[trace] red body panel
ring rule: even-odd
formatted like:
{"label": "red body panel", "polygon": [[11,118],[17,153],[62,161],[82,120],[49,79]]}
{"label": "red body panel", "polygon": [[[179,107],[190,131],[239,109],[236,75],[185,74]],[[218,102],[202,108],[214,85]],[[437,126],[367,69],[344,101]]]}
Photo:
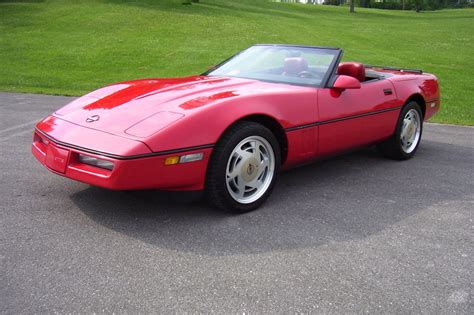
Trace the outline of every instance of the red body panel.
{"label": "red body panel", "polygon": [[[288,167],[353,148],[378,142],[388,138],[393,134],[401,108],[409,98],[415,95],[421,96],[426,102],[425,119],[431,117],[439,108],[439,92],[437,80],[433,75],[409,74],[391,71],[387,78],[362,83],[360,89],[340,90],[271,83],[244,79],[200,76],[177,79],[150,79],[126,82],[102,88],[72,102],[38,124],[32,148],[34,156],[53,172],[83,182],[112,189],[144,189],[151,188],[189,190],[196,190],[204,187],[207,164],[212,153],[212,147],[230,125],[243,118],[258,115],[274,120],[283,131],[288,146],[283,167]],[[77,158],[79,153],[113,162],[114,167],[112,171],[80,163]],[[168,157],[203,152],[203,160],[175,165],[166,165],[164,160]]]}
{"label": "red body panel", "polygon": [[[165,165],[165,159],[176,154],[169,154],[124,160],[112,158],[98,154],[86,153],[82,150],[58,145],[43,135],[35,133],[32,149],[33,155],[50,170],[60,175],[96,186],[117,190],[134,190],[156,188],[171,190],[200,190],[204,188],[204,181],[207,165],[212,149],[208,148],[198,150],[204,153],[203,159],[197,162],[172,165]],[[79,153],[114,162],[114,167],[112,171],[91,166],[78,161]],[[194,153],[198,151],[189,151],[182,154]]]}
{"label": "red body panel", "polygon": [[437,79],[434,75],[428,74],[419,75],[400,72],[394,72],[396,75],[388,79],[396,86],[397,96],[401,101],[406,100],[411,96],[417,94],[422,96],[426,105],[426,110],[424,119],[427,120],[440,110],[440,92]]}
{"label": "red body panel", "polygon": [[[348,90],[341,92],[336,91],[332,89],[320,89],[318,98],[319,117],[320,121],[334,121],[334,122],[321,125],[319,132],[319,155],[328,155],[336,153],[340,151],[369,144],[389,138],[393,134],[402,103],[394,93],[387,95],[384,94],[384,90],[394,90],[392,83],[388,80],[379,80],[379,81],[363,83],[360,89]],[[362,116],[354,119],[343,119],[346,117],[353,117]],[[365,114],[376,113],[378,114],[367,115]]]}

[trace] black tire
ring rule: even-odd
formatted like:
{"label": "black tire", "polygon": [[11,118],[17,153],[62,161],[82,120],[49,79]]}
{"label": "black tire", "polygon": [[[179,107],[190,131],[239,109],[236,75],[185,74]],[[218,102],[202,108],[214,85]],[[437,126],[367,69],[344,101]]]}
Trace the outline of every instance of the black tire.
{"label": "black tire", "polygon": [[[417,102],[411,101],[405,105],[401,111],[396,127],[395,132],[391,138],[377,145],[377,148],[380,153],[386,157],[397,160],[405,160],[410,158],[414,156],[420,144],[422,135],[423,127],[423,114],[420,106]],[[405,117],[410,110],[416,110],[420,118],[420,132],[418,140],[415,147],[409,152],[405,152],[402,145],[401,140],[401,134],[403,126],[403,122]]]}
{"label": "black tire", "polygon": [[[262,125],[251,121],[240,121],[231,126],[220,139],[215,147],[209,162],[206,179],[206,197],[209,203],[215,207],[224,211],[234,213],[245,213],[256,209],[262,205],[271,193],[278,177],[281,161],[281,157],[279,144],[275,136],[269,129]],[[275,160],[273,177],[269,185],[264,194],[255,201],[250,203],[240,203],[233,198],[228,190],[226,180],[226,172],[230,156],[239,143],[245,139],[252,136],[258,136],[264,138],[271,146]]]}

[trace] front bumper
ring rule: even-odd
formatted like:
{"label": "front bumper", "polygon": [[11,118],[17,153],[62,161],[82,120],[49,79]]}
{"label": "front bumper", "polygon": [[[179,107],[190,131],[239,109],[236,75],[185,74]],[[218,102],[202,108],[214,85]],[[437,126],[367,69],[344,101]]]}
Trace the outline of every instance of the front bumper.
{"label": "front bumper", "polygon": [[[137,158],[119,157],[115,158],[84,150],[57,140],[46,134],[37,130],[34,135],[32,150],[33,155],[48,169],[54,173],[68,178],[96,186],[117,190],[161,189],[166,190],[200,190],[204,189],[204,184],[208,161],[213,148],[204,148],[180,152],[179,155],[203,152],[203,159],[199,161],[172,165],[165,165],[165,158],[178,154],[160,154]],[[104,169],[79,162],[79,154],[85,155],[112,162],[114,166],[112,170]]]}

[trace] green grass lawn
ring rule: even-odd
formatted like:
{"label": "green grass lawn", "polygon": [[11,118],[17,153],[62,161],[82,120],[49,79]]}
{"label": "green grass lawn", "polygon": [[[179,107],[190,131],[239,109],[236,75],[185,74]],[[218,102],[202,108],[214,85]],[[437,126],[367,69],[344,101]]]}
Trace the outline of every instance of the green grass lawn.
{"label": "green grass lawn", "polygon": [[432,120],[438,122],[474,125],[474,9],[434,11],[420,13],[356,8],[357,14],[349,14],[347,7],[314,6],[297,4],[272,3],[256,0],[205,0],[190,6],[181,5],[181,0],[120,1],[116,0],[90,1],[0,1],[0,90],[9,91],[72,95],[79,95],[109,83],[145,77],[174,77],[200,73],[230,55],[255,43],[286,43],[342,47],[345,51],[344,60],[353,60],[371,64],[419,68],[437,75],[440,80],[442,92],[442,111]]}

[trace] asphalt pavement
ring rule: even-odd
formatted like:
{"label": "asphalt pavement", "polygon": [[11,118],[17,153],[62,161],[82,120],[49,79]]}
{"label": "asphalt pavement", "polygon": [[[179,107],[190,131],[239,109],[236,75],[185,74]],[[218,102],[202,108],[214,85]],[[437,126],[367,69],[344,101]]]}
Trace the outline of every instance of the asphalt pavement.
{"label": "asphalt pavement", "polygon": [[0,93],[1,188],[0,193],[0,313],[85,313],[94,312],[137,313],[163,312],[270,313],[304,312],[339,313],[474,313],[473,295],[474,201],[474,128],[426,124],[421,146],[414,159],[402,162],[386,160],[369,148],[285,172],[267,203],[257,211],[242,215],[227,215],[211,208],[191,194],[150,191],[116,192],[88,186],[50,173],[32,157],[30,145],[35,122],[72,99],[67,97],[6,93]]}

